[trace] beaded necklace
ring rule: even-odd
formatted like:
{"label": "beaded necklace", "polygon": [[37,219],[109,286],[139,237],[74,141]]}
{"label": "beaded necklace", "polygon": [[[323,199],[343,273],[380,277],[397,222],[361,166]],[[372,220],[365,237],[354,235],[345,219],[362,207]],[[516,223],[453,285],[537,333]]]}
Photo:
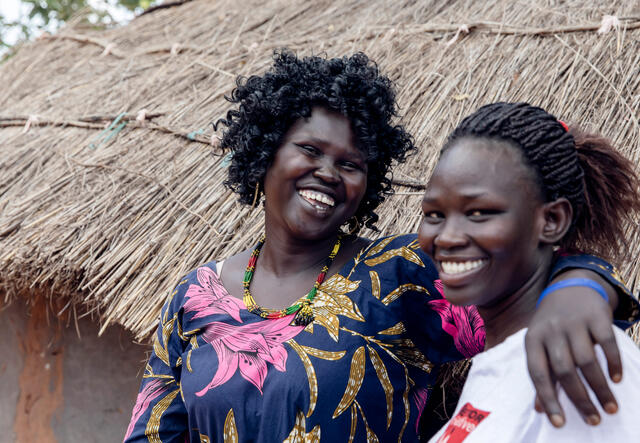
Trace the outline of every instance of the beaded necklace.
{"label": "beaded necklace", "polygon": [[244,291],[243,300],[249,312],[256,314],[265,319],[272,319],[281,318],[297,312],[293,324],[300,326],[306,326],[314,320],[311,304],[331,265],[340,248],[341,242],[341,236],[339,236],[332,250],[324,264],[315,282],[313,287],[306,296],[300,299],[294,304],[286,308],[279,310],[274,310],[262,307],[257,304],[251,294],[249,288],[255,269],[258,256],[265,240],[265,235],[263,234],[258,243],[252,252],[244,275],[243,284]]}

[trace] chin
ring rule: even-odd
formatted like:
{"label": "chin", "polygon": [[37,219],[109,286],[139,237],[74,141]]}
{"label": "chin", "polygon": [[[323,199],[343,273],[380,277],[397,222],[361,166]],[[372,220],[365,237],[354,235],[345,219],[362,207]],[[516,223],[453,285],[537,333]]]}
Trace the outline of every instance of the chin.
{"label": "chin", "polygon": [[454,305],[459,306],[465,306],[476,305],[481,299],[481,295],[475,292],[476,291],[471,291],[467,288],[453,288],[443,285],[443,295],[448,302]]}

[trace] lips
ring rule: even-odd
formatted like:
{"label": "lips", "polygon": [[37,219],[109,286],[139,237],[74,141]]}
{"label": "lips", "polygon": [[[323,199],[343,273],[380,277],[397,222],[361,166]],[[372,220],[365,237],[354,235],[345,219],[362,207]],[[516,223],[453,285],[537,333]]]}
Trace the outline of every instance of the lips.
{"label": "lips", "polygon": [[322,212],[326,212],[335,207],[335,199],[330,195],[326,193],[315,190],[307,189],[301,189],[297,192],[302,198],[304,200],[317,210]]}

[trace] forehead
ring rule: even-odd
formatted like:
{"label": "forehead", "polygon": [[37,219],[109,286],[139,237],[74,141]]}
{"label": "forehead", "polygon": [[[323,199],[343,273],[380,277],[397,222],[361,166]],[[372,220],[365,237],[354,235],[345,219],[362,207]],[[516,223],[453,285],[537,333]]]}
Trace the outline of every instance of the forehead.
{"label": "forehead", "polygon": [[294,122],[294,123],[287,132],[286,137],[288,138],[308,136],[323,139],[327,139],[327,141],[339,141],[343,143],[354,144],[354,135],[351,128],[351,123],[349,119],[340,113],[329,110],[323,107],[313,107],[311,114],[308,118],[301,118]]}
{"label": "forehead", "polygon": [[506,192],[510,194],[537,189],[535,173],[525,162],[523,155],[517,147],[507,141],[482,138],[465,137],[457,140],[444,152],[437,165],[431,178],[430,183],[441,185],[476,188],[481,186],[490,188],[493,192]]}

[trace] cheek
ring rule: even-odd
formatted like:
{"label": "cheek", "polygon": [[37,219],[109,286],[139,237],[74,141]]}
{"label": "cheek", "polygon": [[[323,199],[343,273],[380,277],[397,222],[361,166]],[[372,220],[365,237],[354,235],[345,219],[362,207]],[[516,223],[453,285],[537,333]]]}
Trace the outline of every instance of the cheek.
{"label": "cheek", "polygon": [[365,174],[354,174],[354,175],[347,177],[343,179],[345,184],[347,198],[349,201],[349,205],[352,206],[358,207],[362,200],[365,195],[367,188],[367,178]]}
{"label": "cheek", "polygon": [[431,251],[433,250],[433,243],[435,236],[437,233],[437,227],[423,220],[420,225],[418,232],[418,239],[421,249],[426,253],[431,255]]}

